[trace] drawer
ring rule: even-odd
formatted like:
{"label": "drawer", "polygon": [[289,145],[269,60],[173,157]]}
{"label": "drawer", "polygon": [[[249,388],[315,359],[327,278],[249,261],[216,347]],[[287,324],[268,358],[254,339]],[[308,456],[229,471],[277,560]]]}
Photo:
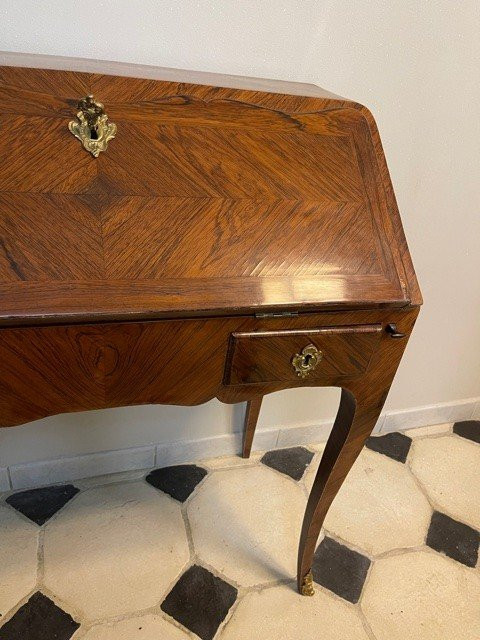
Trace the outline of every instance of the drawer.
{"label": "drawer", "polygon": [[247,333],[235,333],[231,335],[224,379],[226,385],[236,385],[262,383],[279,381],[292,382],[307,382],[322,379],[356,375],[365,371],[375,350],[381,340],[382,324],[330,327],[324,327],[309,329],[251,332]]}

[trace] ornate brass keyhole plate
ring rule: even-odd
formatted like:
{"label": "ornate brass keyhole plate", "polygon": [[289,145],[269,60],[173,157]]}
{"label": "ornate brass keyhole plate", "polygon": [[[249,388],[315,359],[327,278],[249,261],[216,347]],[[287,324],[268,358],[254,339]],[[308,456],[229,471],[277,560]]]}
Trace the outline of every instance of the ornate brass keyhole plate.
{"label": "ornate brass keyhole plate", "polygon": [[95,101],[93,96],[89,95],[79,101],[77,116],[78,121],[70,121],[68,125],[70,131],[75,137],[81,141],[85,149],[91,153],[94,157],[98,157],[99,153],[106,150],[109,141],[114,138],[117,130],[116,124],[112,123],[108,123],[108,117],[104,110],[104,104]]}
{"label": "ornate brass keyhole plate", "polygon": [[313,344],[309,344],[299,353],[297,353],[293,356],[291,361],[297,375],[302,379],[307,377],[310,373],[316,369],[323,356],[322,352]]}

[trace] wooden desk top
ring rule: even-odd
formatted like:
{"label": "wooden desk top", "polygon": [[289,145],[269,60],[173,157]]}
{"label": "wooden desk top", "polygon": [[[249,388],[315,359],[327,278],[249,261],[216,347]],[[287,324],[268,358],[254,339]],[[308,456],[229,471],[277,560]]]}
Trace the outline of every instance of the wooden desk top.
{"label": "wooden desk top", "polygon": [[[206,74],[207,82],[201,74],[156,70],[161,79],[127,77],[121,64],[122,75],[3,66],[0,75],[0,324],[9,325],[249,314],[273,310],[321,310],[409,306],[422,303],[405,240],[376,126],[367,108],[309,85],[251,80],[252,89],[231,87],[248,84],[248,80]],[[78,101],[89,93],[104,104],[109,121],[117,125],[116,136],[95,159],[69,131],[68,123],[76,117]],[[148,75],[142,66],[138,75]]]}

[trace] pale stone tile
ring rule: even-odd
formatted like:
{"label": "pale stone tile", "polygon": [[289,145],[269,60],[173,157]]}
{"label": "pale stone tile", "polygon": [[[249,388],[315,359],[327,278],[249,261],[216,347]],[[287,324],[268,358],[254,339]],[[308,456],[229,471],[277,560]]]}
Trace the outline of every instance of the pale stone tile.
{"label": "pale stone tile", "polygon": [[452,429],[452,423],[443,423],[441,424],[433,425],[415,428],[404,431],[405,435],[411,438],[415,438],[442,434],[451,433]]}
{"label": "pale stone tile", "polygon": [[250,466],[256,464],[262,456],[264,452],[255,452],[251,454],[249,458],[243,458],[239,455],[233,456],[225,456],[206,459],[197,462],[198,465],[211,470]]}
{"label": "pale stone tile", "polygon": [[308,467],[303,480],[305,485],[309,491],[311,490],[320,462],[325,447],[325,443],[322,445],[317,445],[314,450],[310,445],[309,448],[317,452]]}
{"label": "pale stone tile", "polygon": [[410,460],[410,464],[413,471],[440,510],[455,518],[472,526],[478,530],[480,526],[480,447],[474,443],[465,439],[449,436],[436,438],[416,440],[413,444]]}
{"label": "pale stone tile", "polygon": [[324,522],[324,529],[351,543],[372,555],[379,554],[391,549],[421,545],[425,539],[432,513],[430,505],[407,468],[403,464],[369,450],[364,449],[352,468],[331,507]]}
{"label": "pale stone tile", "polygon": [[326,445],[326,441],[321,443],[310,443],[306,445],[305,446],[309,449],[314,452],[318,452],[323,453],[324,450]]}
{"label": "pale stone tile", "polygon": [[480,576],[473,571],[432,551],[424,550],[382,559],[375,562],[364,592],[361,606],[377,640],[403,640],[407,639],[430,640],[452,639],[473,640],[480,638]]}
{"label": "pale stone tile", "polygon": [[89,619],[116,616],[151,607],[158,603],[170,584],[182,571],[189,559],[188,545],[180,506],[164,494],[143,483],[132,483],[123,485],[108,485],[83,492],[46,526],[44,547],[45,561],[45,585],[65,602],[80,611]]}
{"label": "pale stone tile", "polygon": [[260,593],[249,593],[239,604],[221,637],[224,640],[252,640],[252,638],[264,638],[271,640],[365,640],[369,638],[363,627],[358,611],[352,606],[317,588],[314,597],[307,597],[299,595],[290,584],[261,591]]}
{"label": "pale stone tile", "polygon": [[294,576],[296,569],[296,553],[305,503],[305,497],[301,488],[291,480],[263,466],[233,469],[225,473],[214,473],[206,479],[188,506],[188,515],[192,531],[195,549],[201,559],[242,586],[249,586]]}
{"label": "pale stone tile", "polygon": [[79,632],[73,636],[72,640],[76,640],[77,637],[85,640],[188,640],[191,636],[160,617],[152,614],[120,621],[93,626],[86,634],[80,636]]}
{"label": "pale stone tile", "polygon": [[19,603],[35,587],[37,576],[37,570],[38,526],[27,521],[9,508],[0,507],[0,616],[5,616],[7,612]]}

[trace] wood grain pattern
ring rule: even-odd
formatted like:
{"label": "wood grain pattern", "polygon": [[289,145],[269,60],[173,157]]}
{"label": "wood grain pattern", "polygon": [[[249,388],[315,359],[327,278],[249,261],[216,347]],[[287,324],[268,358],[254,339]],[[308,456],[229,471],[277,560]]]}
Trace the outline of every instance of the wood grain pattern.
{"label": "wood grain pattern", "polygon": [[[363,311],[344,313],[301,314],[297,317],[277,318],[232,317],[228,318],[186,319],[142,322],[12,328],[3,328],[0,333],[0,426],[10,426],[61,412],[153,403],[184,405],[196,405],[217,397],[226,403],[248,400],[253,396],[298,386],[342,386],[346,382],[344,370],[353,351],[357,360],[355,377],[362,373],[372,354],[372,342],[376,343],[384,332],[378,332],[378,325],[383,328],[390,322],[396,322],[400,331],[405,332],[405,320],[410,312],[401,310]],[[225,384],[224,377],[232,375],[226,353],[232,335],[238,333],[279,333],[293,330],[296,335],[283,351],[269,341],[264,353],[246,375],[256,376],[254,370],[267,367],[271,359],[275,361],[278,373],[277,378],[266,382]],[[290,373],[291,349],[304,345],[305,335],[321,327],[339,327],[339,336],[322,336],[322,341],[334,341],[339,351],[337,364],[332,353],[327,355],[326,372],[320,368],[317,376],[302,380]],[[344,334],[344,324],[362,329],[365,325],[372,327],[372,333]],[[366,335],[367,339],[364,353],[359,352]],[[69,380],[73,374],[76,379],[73,385]]]}
{"label": "wood grain pattern", "polygon": [[[140,67],[135,71],[128,66],[0,53],[0,142],[0,426],[11,426],[57,413],[150,403],[194,405],[216,398],[228,403],[247,401],[243,455],[249,456],[264,394],[301,386],[341,386],[343,398],[308,501],[298,553],[298,588],[309,570],[320,529],[329,507],[378,418],[422,302],[376,125],[369,109],[313,86]],[[117,136],[96,160],[88,154],[67,129],[79,99],[92,93],[105,104],[108,117],[119,126]],[[291,367],[291,356],[311,342],[324,352],[322,363],[309,378],[299,379]],[[385,328],[392,322],[406,338],[396,339]]]}
{"label": "wood grain pattern", "polygon": [[[245,314],[260,308],[295,307],[299,300],[314,310],[386,304],[407,305],[409,298],[403,248],[398,243],[377,152],[365,114],[352,103],[266,94],[259,100],[260,93],[129,78],[2,67],[0,126],[5,133],[0,139],[1,252],[0,257],[0,321],[5,324],[49,318],[52,322],[183,316],[207,310],[212,314],[227,314],[232,305]],[[109,117],[118,124],[118,134],[106,153],[95,160],[84,151],[65,126],[73,116],[80,89],[97,94],[105,103]],[[229,288],[238,305],[224,297]],[[86,255],[92,255],[92,263],[83,264]]]}
{"label": "wood grain pattern", "polygon": [[263,400],[263,396],[259,396],[253,398],[247,402],[244,425],[244,434],[242,450],[242,457],[246,459],[250,457],[254,436]]}
{"label": "wood grain pattern", "polygon": [[292,357],[309,344],[313,344],[322,354],[322,358],[316,369],[309,374],[309,380],[324,381],[360,374],[366,370],[373,352],[378,347],[382,325],[353,326],[327,327],[319,326],[309,329],[240,333],[234,333],[231,338],[230,351],[226,368],[224,382],[229,385],[252,384],[280,381],[299,381],[292,364]]}

